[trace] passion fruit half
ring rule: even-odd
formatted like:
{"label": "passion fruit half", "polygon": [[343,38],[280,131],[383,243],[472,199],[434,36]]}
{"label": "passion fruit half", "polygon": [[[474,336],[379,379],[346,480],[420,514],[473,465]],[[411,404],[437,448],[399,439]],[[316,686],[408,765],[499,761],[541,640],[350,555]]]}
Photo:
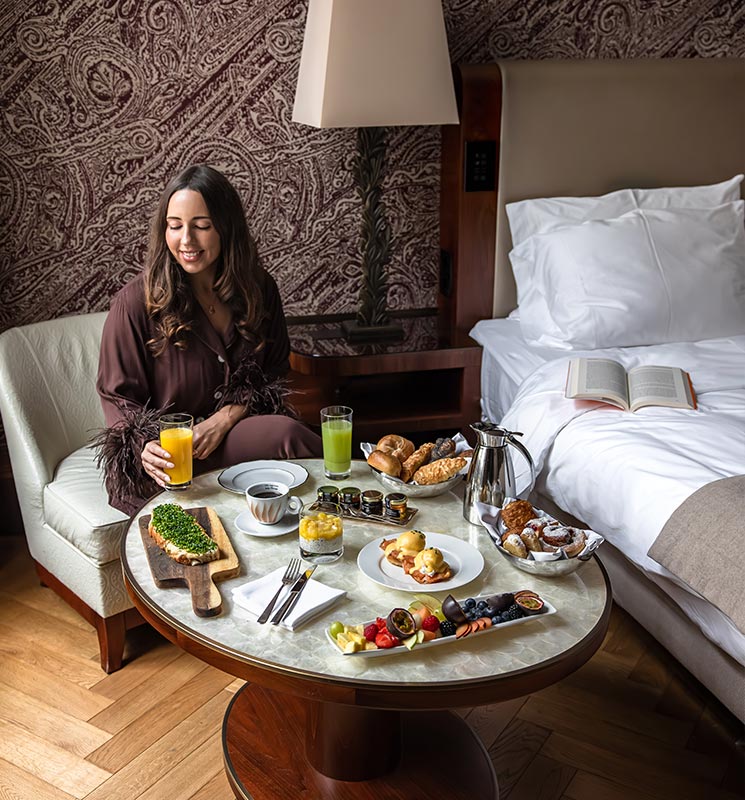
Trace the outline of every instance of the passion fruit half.
{"label": "passion fruit half", "polygon": [[463,609],[458,602],[452,595],[448,595],[442,602],[442,612],[446,619],[454,623],[456,626],[465,624],[468,621]]}
{"label": "passion fruit half", "polygon": [[394,608],[389,614],[386,620],[386,628],[392,635],[401,639],[405,639],[416,633],[416,624],[414,618],[410,612],[403,608]]}
{"label": "passion fruit half", "polygon": [[544,608],[544,601],[537,595],[527,592],[526,592],[515,595],[515,602],[523,611],[527,615],[539,614]]}

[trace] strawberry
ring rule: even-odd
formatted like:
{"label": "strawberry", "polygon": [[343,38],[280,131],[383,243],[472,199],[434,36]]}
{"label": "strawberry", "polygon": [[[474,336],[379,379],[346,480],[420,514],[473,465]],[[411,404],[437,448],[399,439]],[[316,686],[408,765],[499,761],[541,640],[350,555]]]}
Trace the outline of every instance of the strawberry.
{"label": "strawberry", "polygon": [[401,643],[401,640],[391,634],[386,630],[384,631],[380,631],[375,638],[375,643],[379,648],[386,649],[391,648]]}
{"label": "strawberry", "polygon": [[379,631],[376,623],[370,623],[364,628],[363,635],[367,641],[374,642]]}
{"label": "strawberry", "polygon": [[432,632],[439,631],[440,623],[437,617],[433,615],[430,615],[423,620],[421,626],[423,630]]}

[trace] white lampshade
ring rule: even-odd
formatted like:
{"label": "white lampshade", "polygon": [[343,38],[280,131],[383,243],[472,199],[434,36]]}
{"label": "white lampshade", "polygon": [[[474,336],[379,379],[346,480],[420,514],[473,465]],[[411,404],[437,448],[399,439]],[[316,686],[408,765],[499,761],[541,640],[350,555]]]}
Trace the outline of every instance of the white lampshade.
{"label": "white lampshade", "polygon": [[292,120],[320,128],[442,124],[457,123],[458,117],[441,0],[310,0]]}

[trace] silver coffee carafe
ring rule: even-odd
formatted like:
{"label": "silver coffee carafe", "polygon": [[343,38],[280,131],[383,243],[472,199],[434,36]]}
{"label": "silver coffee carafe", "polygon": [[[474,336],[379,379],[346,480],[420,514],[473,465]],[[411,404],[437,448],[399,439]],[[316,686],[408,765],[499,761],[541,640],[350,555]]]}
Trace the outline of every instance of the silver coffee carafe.
{"label": "silver coffee carafe", "polygon": [[482,502],[501,508],[506,497],[517,498],[514,473],[508,445],[515,447],[526,459],[530,468],[531,481],[527,494],[532,490],[535,480],[535,468],[528,450],[515,438],[523,433],[508,431],[492,423],[479,423],[469,426],[477,433],[478,439],[471,461],[465,487],[463,513],[466,520],[472,524],[481,525],[480,516],[476,504]]}

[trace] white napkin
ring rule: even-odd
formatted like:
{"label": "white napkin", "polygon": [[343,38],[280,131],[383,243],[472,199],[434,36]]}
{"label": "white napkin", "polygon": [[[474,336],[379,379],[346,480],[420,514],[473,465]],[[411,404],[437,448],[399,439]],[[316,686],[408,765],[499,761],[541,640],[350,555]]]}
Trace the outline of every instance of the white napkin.
{"label": "white napkin", "polygon": [[[334,589],[310,577],[291,613],[279,624],[284,628],[294,631],[330,607],[346,594],[345,590]],[[256,617],[260,615],[279,587],[286,568],[282,566],[270,573],[233,589],[232,596],[236,606]],[[268,623],[290,593],[291,586],[284,587],[277,600],[269,618]]]}

